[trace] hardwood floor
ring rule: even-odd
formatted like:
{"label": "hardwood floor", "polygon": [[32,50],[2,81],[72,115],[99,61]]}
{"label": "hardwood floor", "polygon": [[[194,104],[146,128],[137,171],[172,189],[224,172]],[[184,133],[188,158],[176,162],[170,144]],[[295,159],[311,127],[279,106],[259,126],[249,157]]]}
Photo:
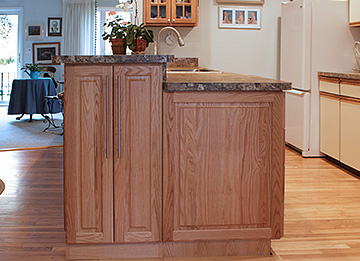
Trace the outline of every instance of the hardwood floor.
{"label": "hardwood floor", "polygon": [[[167,259],[162,260],[182,260],[186,261],[205,260],[222,261],[233,260],[360,260],[360,180],[347,172],[331,164],[323,159],[303,159],[294,151],[286,148],[286,184],[285,207],[285,235],[282,239],[271,241],[274,255],[270,257],[247,257]],[[62,147],[50,149],[0,152],[0,178],[6,183],[6,189],[0,197],[0,260],[65,260],[65,239],[63,225],[63,188]],[[161,259],[150,259],[156,261]]]}

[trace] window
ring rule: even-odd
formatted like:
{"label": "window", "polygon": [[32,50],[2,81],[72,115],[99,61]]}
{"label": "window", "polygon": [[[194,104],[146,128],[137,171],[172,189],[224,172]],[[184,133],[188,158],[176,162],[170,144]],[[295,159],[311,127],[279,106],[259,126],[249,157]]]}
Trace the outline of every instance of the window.
{"label": "window", "polygon": [[107,8],[105,7],[99,7],[97,11],[96,18],[96,55],[112,55],[111,45],[108,40],[106,41],[105,42],[102,38],[102,34],[104,33],[104,30],[109,31],[112,29],[108,28],[107,28],[103,26],[104,23],[113,20],[117,16],[121,17],[126,22],[131,22],[131,14],[130,12],[126,12],[120,9],[118,9],[114,11],[114,7]]}

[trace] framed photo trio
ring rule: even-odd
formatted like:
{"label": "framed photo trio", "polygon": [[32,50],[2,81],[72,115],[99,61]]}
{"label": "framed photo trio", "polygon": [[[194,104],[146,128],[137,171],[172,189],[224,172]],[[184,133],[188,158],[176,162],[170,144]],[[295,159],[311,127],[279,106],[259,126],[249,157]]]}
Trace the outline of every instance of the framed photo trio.
{"label": "framed photo trio", "polygon": [[219,28],[238,28],[257,29],[261,29],[261,12],[260,8],[248,7],[219,7]]}
{"label": "framed photo trio", "polygon": [[52,43],[33,43],[33,63],[39,63],[43,65],[48,65],[59,64],[57,63],[53,63],[52,60],[52,56],[55,55],[57,56],[60,55],[60,42],[54,42]]}

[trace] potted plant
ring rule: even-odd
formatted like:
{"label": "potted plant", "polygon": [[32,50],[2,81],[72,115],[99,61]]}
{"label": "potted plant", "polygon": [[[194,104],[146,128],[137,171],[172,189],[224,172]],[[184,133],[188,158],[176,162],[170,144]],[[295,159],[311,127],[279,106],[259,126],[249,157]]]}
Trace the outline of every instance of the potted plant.
{"label": "potted plant", "polygon": [[23,70],[33,79],[37,79],[39,75],[39,72],[43,71],[43,67],[41,67],[39,63],[31,64],[33,63],[27,63],[20,69]]}
{"label": "potted plant", "polygon": [[125,39],[127,36],[127,27],[128,23],[123,21],[122,17],[116,16],[114,20],[107,23],[104,23],[104,25],[112,29],[109,33],[103,33],[102,38],[103,36],[103,40],[109,40],[110,43],[111,41],[112,46],[113,54],[126,54],[126,44]]}
{"label": "potted plant", "polygon": [[149,45],[150,42],[154,42],[154,35],[152,30],[146,28],[143,23],[140,25],[132,24],[128,24],[127,27],[127,31],[126,44],[133,53],[134,54],[142,54]]}

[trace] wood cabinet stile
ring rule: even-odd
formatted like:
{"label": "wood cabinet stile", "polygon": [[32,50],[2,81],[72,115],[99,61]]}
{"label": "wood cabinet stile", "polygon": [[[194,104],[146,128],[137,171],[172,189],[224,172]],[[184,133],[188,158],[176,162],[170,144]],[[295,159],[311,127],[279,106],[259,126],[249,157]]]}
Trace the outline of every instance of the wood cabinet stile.
{"label": "wood cabinet stile", "polygon": [[112,118],[112,93],[110,89],[112,82],[112,66],[66,66],[65,70],[66,78],[66,95],[64,109],[66,116],[64,120],[64,128],[65,134],[64,138],[65,192],[65,226],[67,243],[113,243],[113,189],[112,182],[113,178],[112,137],[112,122],[108,119]]}

